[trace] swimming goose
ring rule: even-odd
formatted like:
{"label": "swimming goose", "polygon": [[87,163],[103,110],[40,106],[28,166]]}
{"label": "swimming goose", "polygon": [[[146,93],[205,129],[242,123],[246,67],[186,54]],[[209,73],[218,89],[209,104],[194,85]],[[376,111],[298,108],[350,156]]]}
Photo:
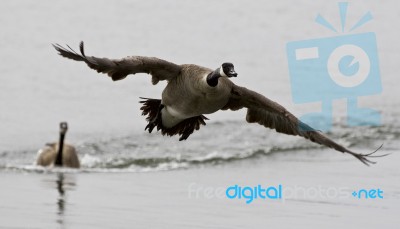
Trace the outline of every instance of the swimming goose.
{"label": "swimming goose", "polygon": [[207,120],[204,114],[210,114],[220,110],[231,110],[235,111],[247,107],[246,121],[250,123],[256,123],[275,130],[280,133],[300,136],[314,142],[334,149],[343,153],[351,154],[363,163],[367,165],[375,163],[368,158],[379,156],[373,155],[380,147],[372,153],[366,154],[356,153],[335,142],[323,134],[302,122],[282,106],[258,93],[243,87],[235,85],[230,79],[237,76],[232,63],[224,63],[218,68],[214,70],[193,64],[186,64],[178,65],[155,57],[135,56],[130,56],[120,59],[99,58],[85,55],[83,42],[80,42],[80,55],[71,48],[66,49],[58,44],[52,44],[61,56],[78,61],[83,61],[91,68],[98,72],[107,74],[113,81],[122,80],[130,74],[145,73],[152,75],[152,84],[154,85],[163,80],[169,81],[162,93],[162,99],[141,98],[143,105],[141,109],[143,115],[147,115],[148,124],[145,129],[151,133],[154,127],[164,135],[179,135],[181,140],[185,140]]}
{"label": "swimming goose", "polygon": [[46,146],[38,151],[38,157],[36,163],[37,165],[46,166],[54,165],[56,166],[63,167],[79,168],[80,166],[79,160],[76,152],[75,148],[71,145],[64,143],[65,136],[68,129],[68,126],[66,122],[60,122],[60,137],[59,142],[55,143],[47,143]]}

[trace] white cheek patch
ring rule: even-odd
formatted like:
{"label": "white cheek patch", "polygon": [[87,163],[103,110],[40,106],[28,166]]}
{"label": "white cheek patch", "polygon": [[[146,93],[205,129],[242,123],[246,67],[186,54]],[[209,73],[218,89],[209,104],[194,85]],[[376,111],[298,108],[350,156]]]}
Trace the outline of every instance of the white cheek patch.
{"label": "white cheek patch", "polygon": [[219,70],[220,75],[222,76],[229,77],[224,73],[222,65]]}

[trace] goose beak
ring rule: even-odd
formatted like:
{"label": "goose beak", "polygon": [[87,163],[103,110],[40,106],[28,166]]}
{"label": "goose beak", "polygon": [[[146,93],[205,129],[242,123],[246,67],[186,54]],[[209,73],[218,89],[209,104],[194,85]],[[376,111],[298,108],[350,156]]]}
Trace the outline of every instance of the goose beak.
{"label": "goose beak", "polygon": [[228,77],[237,77],[238,74],[233,70],[232,70],[230,71],[229,71],[228,75],[227,73]]}

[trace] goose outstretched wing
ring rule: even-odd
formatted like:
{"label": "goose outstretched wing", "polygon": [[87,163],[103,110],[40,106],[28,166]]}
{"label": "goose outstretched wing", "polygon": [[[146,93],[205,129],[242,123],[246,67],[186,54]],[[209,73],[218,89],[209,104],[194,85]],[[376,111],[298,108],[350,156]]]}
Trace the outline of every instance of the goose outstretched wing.
{"label": "goose outstretched wing", "polygon": [[169,80],[176,77],[180,73],[181,67],[178,65],[155,57],[133,56],[126,57],[121,59],[100,58],[92,56],[86,56],[84,50],[84,43],[80,42],[80,55],[67,45],[68,49],[58,44],[53,44],[54,48],[58,51],[61,56],[78,61],[83,61],[91,68],[99,72],[104,73],[111,77],[114,81],[123,79],[130,74],[143,73],[152,74],[152,83],[157,84],[161,80]]}
{"label": "goose outstretched wing", "polygon": [[367,165],[376,163],[368,159],[372,157],[380,157],[386,155],[381,155],[377,156],[373,155],[376,151],[380,149],[382,146],[373,152],[368,154],[362,154],[356,153],[335,142],[319,131],[302,122],[296,117],[282,106],[260,94],[244,87],[233,85],[230,99],[226,106],[222,110],[238,110],[243,108],[247,108],[246,120],[250,123],[257,123],[268,128],[274,129],[278,132],[290,135],[299,136],[303,137],[311,141],[334,149],[341,152],[351,154],[363,163]]}

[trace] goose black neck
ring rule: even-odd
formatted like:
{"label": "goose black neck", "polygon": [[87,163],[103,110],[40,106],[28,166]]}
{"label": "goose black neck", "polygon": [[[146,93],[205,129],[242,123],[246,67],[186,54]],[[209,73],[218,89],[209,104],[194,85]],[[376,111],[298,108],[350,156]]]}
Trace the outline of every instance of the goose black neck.
{"label": "goose black neck", "polygon": [[60,133],[59,146],[58,151],[56,156],[55,165],[58,166],[63,166],[63,154],[62,156],[63,152],[63,148],[65,135],[66,134]]}
{"label": "goose black neck", "polygon": [[218,85],[218,80],[221,76],[219,72],[219,68],[209,74],[207,77],[207,84],[212,87],[214,87]]}

